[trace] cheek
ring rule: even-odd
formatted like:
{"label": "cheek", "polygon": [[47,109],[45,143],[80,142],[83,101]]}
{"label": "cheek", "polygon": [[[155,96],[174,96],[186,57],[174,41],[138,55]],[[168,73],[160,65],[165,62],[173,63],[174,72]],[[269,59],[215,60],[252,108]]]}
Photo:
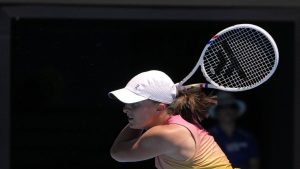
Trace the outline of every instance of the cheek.
{"label": "cheek", "polygon": [[135,113],[135,118],[141,122],[145,122],[151,120],[153,116],[154,112],[149,109],[140,109],[142,110],[137,110]]}
{"label": "cheek", "polygon": [[136,119],[142,121],[140,120],[144,120],[148,118],[148,116],[147,112],[146,112],[142,110],[139,110],[134,113]]}

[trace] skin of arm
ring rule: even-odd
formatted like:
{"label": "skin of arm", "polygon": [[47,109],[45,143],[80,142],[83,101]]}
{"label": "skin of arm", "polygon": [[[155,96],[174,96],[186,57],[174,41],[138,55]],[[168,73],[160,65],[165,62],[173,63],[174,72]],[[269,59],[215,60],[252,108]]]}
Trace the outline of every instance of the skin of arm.
{"label": "skin of arm", "polygon": [[178,151],[178,144],[180,144],[178,137],[179,131],[174,134],[174,130],[170,130],[163,126],[156,126],[151,128],[141,135],[142,130],[131,129],[127,125],[121,132],[113,144],[111,148],[111,154],[112,158],[119,162],[130,162],[146,160],[157,156],[163,154],[171,154]]}

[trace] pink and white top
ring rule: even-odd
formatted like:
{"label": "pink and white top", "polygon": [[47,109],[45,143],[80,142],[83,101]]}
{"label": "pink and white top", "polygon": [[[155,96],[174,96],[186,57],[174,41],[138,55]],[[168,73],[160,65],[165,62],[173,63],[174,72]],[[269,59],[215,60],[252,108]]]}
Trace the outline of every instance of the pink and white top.
{"label": "pink and white top", "polygon": [[176,160],[165,155],[160,155],[155,158],[155,164],[158,169],[232,169],[231,165],[226,156],[215,141],[213,137],[209,135],[207,131],[200,126],[197,126],[184,120],[180,115],[174,115],[167,120],[167,124],[177,124],[182,126],[188,129],[191,133],[195,141],[196,145],[196,149],[194,155],[190,158],[184,161]]}

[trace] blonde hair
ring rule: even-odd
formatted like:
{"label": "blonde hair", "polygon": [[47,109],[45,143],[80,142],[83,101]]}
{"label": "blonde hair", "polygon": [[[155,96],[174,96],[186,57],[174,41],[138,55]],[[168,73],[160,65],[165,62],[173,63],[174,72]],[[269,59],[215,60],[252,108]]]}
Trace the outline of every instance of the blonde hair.
{"label": "blonde hair", "polygon": [[179,91],[176,98],[168,107],[167,112],[174,115],[180,114],[185,120],[191,123],[201,126],[200,123],[202,120],[208,117],[208,113],[207,110],[209,106],[217,104],[217,98],[211,94],[206,94],[199,89],[195,88],[194,88],[187,90]]}

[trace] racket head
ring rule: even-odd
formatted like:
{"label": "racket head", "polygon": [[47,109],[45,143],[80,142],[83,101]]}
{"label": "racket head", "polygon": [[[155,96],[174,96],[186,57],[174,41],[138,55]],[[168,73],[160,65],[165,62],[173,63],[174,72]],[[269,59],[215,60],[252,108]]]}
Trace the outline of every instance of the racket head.
{"label": "racket head", "polygon": [[238,24],[225,29],[216,34],[207,44],[203,50],[200,57],[199,62],[201,66],[201,70],[206,80],[218,89],[226,91],[243,91],[255,88],[269,79],[274,73],[278,65],[279,59],[279,54],[277,46],[274,40],[269,33],[262,28],[252,24]]}

